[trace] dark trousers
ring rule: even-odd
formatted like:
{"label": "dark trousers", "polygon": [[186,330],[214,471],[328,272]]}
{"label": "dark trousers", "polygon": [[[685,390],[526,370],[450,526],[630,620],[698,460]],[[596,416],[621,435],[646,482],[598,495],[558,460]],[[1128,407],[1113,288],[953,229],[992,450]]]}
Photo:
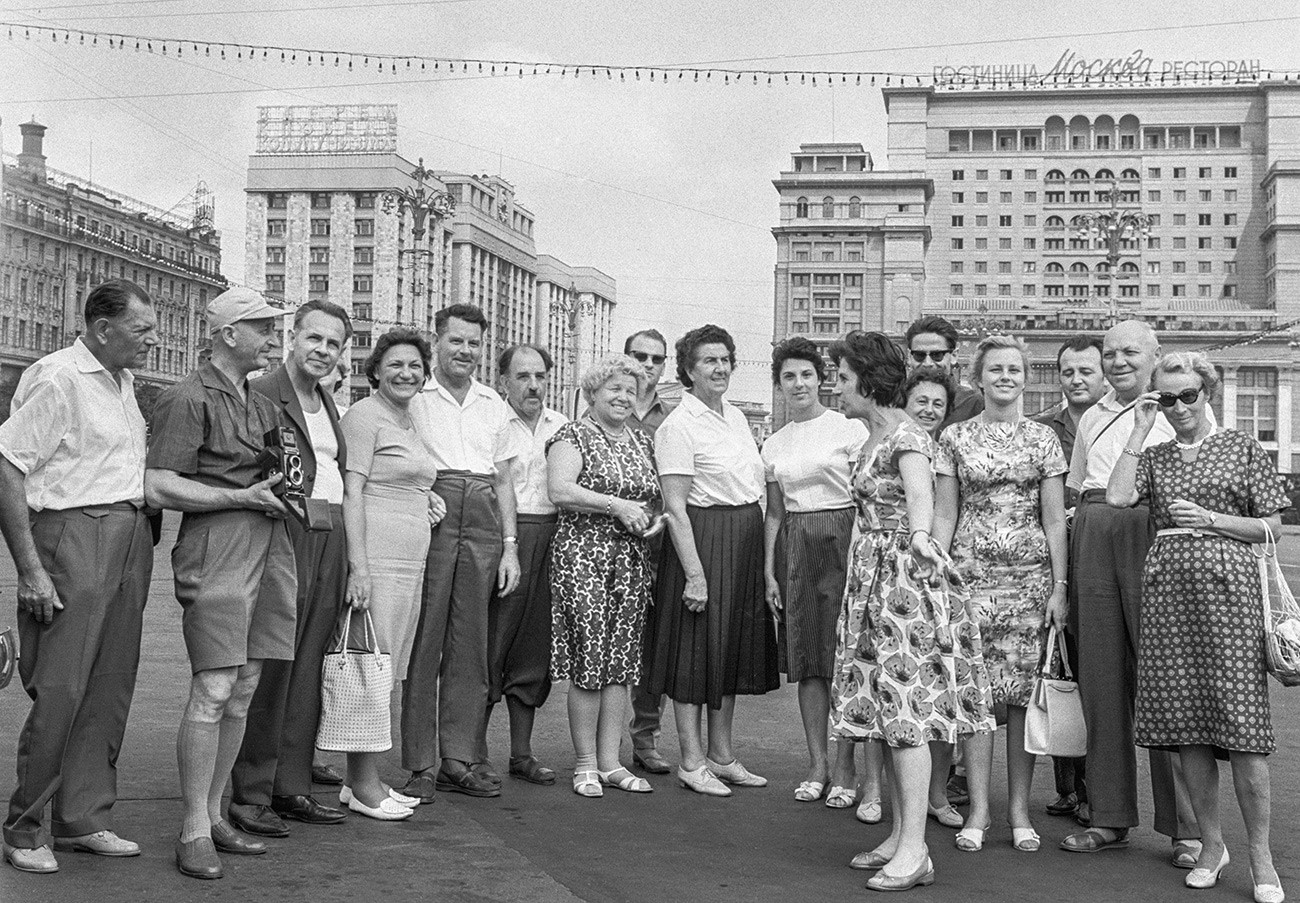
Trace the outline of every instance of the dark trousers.
{"label": "dark trousers", "polygon": [[20,644],[19,674],[33,705],[18,740],[17,779],[3,831],[5,843],[30,849],[50,842],[42,823],[45,805],[53,800],[52,834],[63,837],[80,836],[111,828],[109,813],[116,800],[116,764],[127,722],[137,673],[143,615],[152,570],[153,552],[148,518],[129,505],[35,512],[30,522],[38,553],[64,607],[49,624],[40,624],[31,613],[20,610],[17,616]]}
{"label": "dark trousers", "polygon": [[311,791],[311,771],[321,706],[321,667],[345,599],[347,578],[347,556],[341,506],[330,505],[333,531],[310,533],[292,518],[286,520],[295,555],[297,582],[297,622],[294,660],[264,660],[258,686],[252,699],[244,741],[232,772],[232,803],[270,806],[272,796],[309,795]]}
{"label": "dark trousers", "polygon": [[[639,682],[632,685],[631,694],[632,719],[628,725],[634,750],[656,750],[661,731],[661,723],[667,696],[650,693]],[[657,579],[664,541],[671,542],[666,529],[650,541],[650,570],[653,580]],[[646,615],[641,647],[645,650],[653,625],[653,618]]]}
{"label": "dark trousers", "polygon": [[447,502],[447,515],[433,530],[426,566],[424,596],[402,697],[401,729],[403,767],[414,773],[434,768],[445,758],[469,763],[476,762],[488,695],[487,641],[489,601],[494,591],[502,550],[502,538],[494,491],[488,477],[458,473],[442,473],[433,488]]}
{"label": "dark trousers", "polygon": [[[1134,707],[1143,569],[1152,534],[1147,507],[1112,509],[1094,493],[1086,493],[1075,512],[1072,557],[1076,562],[1078,642],[1081,673],[1080,690],[1088,732],[1088,793],[1094,826],[1123,829],[1138,824],[1136,752],[1134,742]],[[1198,838],[1199,828],[1186,817],[1180,819],[1175,784],[1175,767],[1170,753],[1149,750],[1156,831],[1175,838]]]}

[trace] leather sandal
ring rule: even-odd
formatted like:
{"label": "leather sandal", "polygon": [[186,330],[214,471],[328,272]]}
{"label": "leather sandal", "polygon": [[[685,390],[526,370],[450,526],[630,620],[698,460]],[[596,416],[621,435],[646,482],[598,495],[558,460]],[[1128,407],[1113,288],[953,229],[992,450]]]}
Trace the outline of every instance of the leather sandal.
{"label": "leather sandal", "polygon": [[1036,852],[1040,849],[1041,839],[1033,827],[1012,827],[1013,847],[1017,850],[1023,852]]}
{"label": "leather sandal", "polygon": [[532,783],[540,785],[553,785],[556,781],[556,773],[551,769],[542,765],[533,755],[516,757],[512,756],[509,760],[509,772],[510,776]]}
{"label": "leather sandal", "polygon": [[603,796],[603,788],[599,779],[599,772],[594,769],[589,770],[576,770],[573,779],[573,791],[579,795],[590,798],[598,798]]}
{"label": "leather sandal", "polygon": [[620,767],[610,772],[596,771],[602,785],[615,787],[626,792],[641,793],[648,793],[653,791],[653,787],[645,779],[634,776],[627,769]]}
{"label": "leather sandal", "polygon": [[857,793],[855,788],[833,785],[828,792],[825,804],[828,808],[843,809],[853,807],[857,801]]}
{"label": "leather sandal", "polygon": [[982,827],[966,826],[955,835],[955,847],[964,852],[978,852],[983,848],[985,832],[989,829],[989,824]]}
{"label": "leather sandal", "polygon": [[814,802],[821,798],[825,788],[825,782],[817,781],[803,781],[799,785],[794,794],[795,801],[804,802]]}
{"label": "leather sandal", "polygon": [[435,783],[436,789],[443,792],[456,792],[479,798],[492,798],[500,795],[500,789],[476,774],[465,763],[455,762],[460,767],[454,771],[448,771],[447,764],[450,760],[445,760],[437,775]]}
{"label": "leather sandal", "polygon": [[[1093,853],[1109,849],[1117,849],[1126,848],[1129,844],[1127,829],[1111,829],[1094,827],[1067,836],[1060,845],[1060,849],[1071,852]],[[1108,839],[1101,831],[1110,830],[1116,834],[1114,839]]]}

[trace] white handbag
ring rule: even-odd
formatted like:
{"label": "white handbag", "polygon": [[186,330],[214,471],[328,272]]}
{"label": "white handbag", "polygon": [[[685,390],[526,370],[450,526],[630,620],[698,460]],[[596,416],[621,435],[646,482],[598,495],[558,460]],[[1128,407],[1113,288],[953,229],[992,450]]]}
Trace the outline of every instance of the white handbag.
{"label": "white handbag", "polygon": [[[1051,627],[1042,654],[1040,668],[1029,703],[1026,709],[1024,747],[1027,753],[1060,757],[1083,757],[1087,750],[1087,734],[1078,684],[1073,678],[1064,643],[1058,641],[1056,627]],[[1053,653],[1059,649],[1063,678],[1050,677]]]}
{"label": "white handbag", "polygon": [[369,610],[363,614],[363,650],[348,649],[353,610],[349,607],[340,625],[337,641],[325,656],[322,668],[322,706],[316,746],[322,750],[345,752],[380,752],[392,747],[390,699],[393,685],[393,674],[389,654],[380,651]]}
{"label": "white handbag", "polygon": [[1262,588],[1264,623],[1264,640],[1265,662],[1268,673],[1285,686],[1300,686],[1300,610],[1278,563],[1276,540],[1267,522],[1261,519],[1266,535],[1265,542],[1254,547],[1259,566]]}

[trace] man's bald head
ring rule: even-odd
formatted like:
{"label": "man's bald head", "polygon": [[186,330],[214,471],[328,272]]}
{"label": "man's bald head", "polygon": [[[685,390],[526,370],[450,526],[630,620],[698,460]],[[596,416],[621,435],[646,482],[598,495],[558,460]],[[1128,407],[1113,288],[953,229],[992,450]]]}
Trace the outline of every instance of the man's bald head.
{"label": "man's bald head", "polygon": [[1127,320],[1116,325],[1105,333],[1103,344],[1103,369],[1119,400],[1126,404],[1135,400],[1139,395],[1148,390],[1156,362],[1160,355],[1159,341],[1155,331],[1148,323],[1136,320]]}

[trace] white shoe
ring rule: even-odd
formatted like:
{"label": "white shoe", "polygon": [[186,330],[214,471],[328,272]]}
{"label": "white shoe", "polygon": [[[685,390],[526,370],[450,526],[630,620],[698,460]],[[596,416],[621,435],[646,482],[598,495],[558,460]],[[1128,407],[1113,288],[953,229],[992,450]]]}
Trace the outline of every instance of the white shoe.
{"label": "white shoe", "polygon": [[413,815],[414,810],[398,803],[390,797],[385,797],[376,808],[368,806],[353,796],[346,806],[351,810],[378,820],[396,821],[404,819]]}
{"label": "white shoe", "polygon": [[13,847],[5,842],[2,847],[4,858],[17,870],[33,873],[50,873],[57,872],[59,868],[57,861],[49,845],[44,845],[34,848]]}
{"label": "white shoe", "polygon": [[54,839],[54,849],[61,852],[85,852],[107,857],[132,857],[140,855],[141,849],[137,843],[121,838],[108,829],[90,834],[72,837],[59,837]]}
{"label": "white shoe", "polygon": [[706,766],[721,780],[731,785],[746,787],[765,787],[768,783],[767,779],[749,772],[736,758],[729,765],[722,765],[706,758]]}
{"label": "white shoe", "polygon": [[[383,785],[389,797],[396,802],[408,808],[415,809],[421,804],[419,798],[408,796],[385,784]],[[345,784],[340,788],[339,799],[341,805],[347,806],[354,797],[350,786]]]}
{"label": "white shoe", "polygon": [[677,773],[682,786],[705,795],[724,797],[732,796],[732,791],[724,784],[718,778],[707,765],[689,772],[679,765]]}

